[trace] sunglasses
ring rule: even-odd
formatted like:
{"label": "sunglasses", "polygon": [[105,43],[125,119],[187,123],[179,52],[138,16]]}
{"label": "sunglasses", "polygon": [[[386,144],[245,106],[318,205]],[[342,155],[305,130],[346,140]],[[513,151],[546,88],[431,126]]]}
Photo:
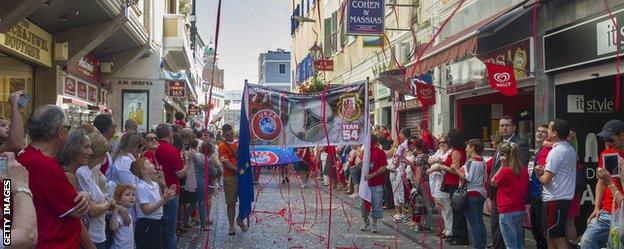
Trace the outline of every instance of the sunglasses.
{"label": "sunglasses", "polygon": [[608,139],[603,139],[607,142],[610,143],[614,143],[615,141],[615,140],[611,138],[606,138]]}
{"label": "sunglasses", "polygon": [[437,143],[441,144],[445,143],[444,144],[448,142],[446,141],[440,141]]}
{"label": "sunglasses", "polygon": [[146,137],[146,141],[151,141],[149,142],[153,141],[156,141],[158,139],[155,137]]}

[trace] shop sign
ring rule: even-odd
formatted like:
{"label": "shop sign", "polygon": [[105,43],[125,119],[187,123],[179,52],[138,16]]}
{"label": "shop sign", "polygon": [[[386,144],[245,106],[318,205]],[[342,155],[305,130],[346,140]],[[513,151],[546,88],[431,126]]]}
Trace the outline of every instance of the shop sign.
{"label": "shop sign", "polygon": [[82,99],[87,99],[87,87],[86,83],[79,81],[78,80],[77,86],[78,90],[77,92],[77,96]]}
{"label": "shop sign", "polygon": [[177,98],[182,98],[186,97],[186,89],[185,82],[181,80],[170,80],[172,81],[168,81],[169,89],[168,94],[170,97]]}
{"label": "shop sign", "polygon": [[88,88],[88,100],[92,102],[96,102],[97,98],[97,88],[93,86],[89,85]]}
{"label": "shop sign", "polygon": [[419,108],[421,107],[420,101],[417,99],[413,99],[402,102],[399,102],[397,106],[397,109],[400,111],[409,110]]}
{"label": "shop sign", "polygon": [[580,94],[576,95],[567,95],[567,113],[582,113],[605,114],[610,114],[615,112],[615,102],[613,99],[605,97],[599,98],[592,96],[587,96]]}
{"label": "shop sign", "polygon": [[385,0],[349,0],[347,6],[347,25],[346,34],[349,35],[374,36],[384,36],[385,6]]}
{"label": "shop sign", "polygon": [[498,64],[485,63],[488,73],[488,77],[491,88],[499,91],[503,94],[507,96],[514,96],[518,94],[514,70],[512,67],[506,66],[496,65]]}
{"label": "shop sign", "polygon": [[135,85],[148,86],[152,86],[153,84],[153,82],[152,81],[144,80],[120,80],[119,79],[118,84],[123,85]]}
{"label": "shop sign", "polygon": [[530,57],[532,55],[531,46],[531,39],[527,39],[510,45],[508,45],[490,52],[485,53],[485,54],[477,57],[485,63],[489,63],[504,66],[513,67],[516,80],[521,80],[530,76],[532,68]]}
{"label": "shop sign", "polygon": [[318,60],[314,61],[314,68],[319,71],[333,71],[334,69],[334,61],[332,60],[320,59],[322,60]]}
{"label": "shop sign", "polygon": [[475,89],[475,83],[473,82],[470,83],[458,85],[447,85],[447,86],[446,90],[447,94],[452,94],[470,90]]}
{"label": "shop sign", "polygon": [[423,105],[428,106],[434,105],[436,103],[435,92],[435,86],[431,84],[421,83],[416,83],[416,86],[417,98]]}
{"label": "shop sign", "polygon": [[100,63],[98,59],[94,56],[92,54],[88,53],[79,60],[77,65],[68,65],[67,72],[71,74],[87,81],[91,83],[97,84],[100,80]]}
{"label": "shop sign", "polygon": [[[544,58],[545,72],[549,72],[599,61],[611,58],[616,57],[618,53],[617,48],[620,47],[620,53],[624,52],[624,25],[620,25],[624,20],[624,9],[620,9],[612,12],[614,20],[619,24],[617,29],[608,13],[599,17],[582,21],[558,28],[557,30],[549,31],[544,36],[544,50],[545,54]],[[617,45],[618,39],[621,44]]]}
{"label": "shop sign", "polygon": [[193,104],[189,104],[188,109],[188,115],[194,116],[198,115],[198,106],[197,106]]}
{"label": "shop sign", "polygon": [[0,33],[0,50],[9,52],[26,59],[34,61],[44,66],[51,67],[52,63],[52,35],[28,20],[24,19],[24,20],[15,25],[7,33]]}
{"label": "shop sign", "polygon": [[73,79],[69,77],[66,77],[64,86],[64,90],[65,94],[72,95],[76,95],[76,81]]}

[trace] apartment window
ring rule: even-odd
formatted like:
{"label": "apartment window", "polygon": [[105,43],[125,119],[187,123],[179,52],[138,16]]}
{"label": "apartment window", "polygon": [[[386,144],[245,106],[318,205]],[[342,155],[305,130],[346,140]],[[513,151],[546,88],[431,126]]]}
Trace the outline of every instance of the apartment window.
{"label": "apartment window", "polygon": [[279,64],[279,69],[278,71],[279,75],[285,75],[286,73],[286,64],[282,63]]}

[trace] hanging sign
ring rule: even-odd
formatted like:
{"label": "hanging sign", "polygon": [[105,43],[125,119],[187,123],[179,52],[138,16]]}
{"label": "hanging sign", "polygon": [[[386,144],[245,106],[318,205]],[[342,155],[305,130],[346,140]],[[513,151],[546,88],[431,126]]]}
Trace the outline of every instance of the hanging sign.
{"label": "hanging sign", "polygon": [[98,59],[94,56],[89,53],[79,59],[77,65],[67,65],[67,72],[73,75],[89,82],[90,83],[97,84],[100,80],[100,63]]}
{"label": "hanging sign", "polygon": [[334,88],[323,93],[298,94],[278,91],[264,86],[247,84],[243,103],[247,103],[249,126],[252,145],[259,148],[266,147],[312,147],[321,144],[326,145],[328,140],[331,145],[365,144],[366,133],[370,131],[365,126],[368,119],[368,93],[366,89],[367,82],[363,81],[358,83]]}
{"label": "hanging sign", "polygon": [[514,96],[518,93],[517,88],[514,70],[512,67],[506,66],[502,66],[494,64],[489,63],[485,63],[487,69],[490,86],[494,89],[499,91],[503,94],[507,96]]}
{"label": "hanging sign", "polygon": [[186,97],[185,89],[186,90],[185,82],[181,80],[169,80],[168,83],[169,89],[168,94],[170,97],[177,98],[182,98]]}
{"label": "hanging sign", "polygon": [[197,106],[193,104],[189,104],[188,109],[188,115],[193,116],[199,115],[198,114],[198,106]]}
{"label": "hanging sign", "polygon": [[372,36],[384,36],[385,8],[385,0],[349,0],[347,7],[347,25],[346,34],[349,35]]}
{"label": "hanging sign", "polygon": [[333,71],[334,69],[334,61],[332,60],[320,59],[322,60],[315,60],[314,63],[314,68],[319,71]]}

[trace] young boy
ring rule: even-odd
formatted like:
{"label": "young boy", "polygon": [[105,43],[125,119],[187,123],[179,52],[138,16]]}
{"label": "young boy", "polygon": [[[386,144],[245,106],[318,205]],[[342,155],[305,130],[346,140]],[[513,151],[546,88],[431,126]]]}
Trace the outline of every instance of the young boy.
{"label": "young boy", "polygon": [[160,188],[154,180],[156,176],[156,171],[153,165],[146,158],[142,158],[135,161],[131,164],[131,172],[139,178],[137,185],[137,202],[139,206],[137,209],[137,218],[138,218],[134,235],[137,249],[146,248],[162,248],[163,231],[162,227],[163,205],[175,197],[175,186],[173,185],[166,188],[161,198]]}
{"label": "young boy", "polygon": [[[113,239],[110,249],[134,248],[134,226],[130,218],[130,224],[123,226],[123,220],[116,205],[109,222],[109,228],[114,232]],[[114,198],[117,203],[122,206],[128,208],[135,206],[135,190],[133,186],[129,185],[118,185],[115,189],[114,194]]]}

